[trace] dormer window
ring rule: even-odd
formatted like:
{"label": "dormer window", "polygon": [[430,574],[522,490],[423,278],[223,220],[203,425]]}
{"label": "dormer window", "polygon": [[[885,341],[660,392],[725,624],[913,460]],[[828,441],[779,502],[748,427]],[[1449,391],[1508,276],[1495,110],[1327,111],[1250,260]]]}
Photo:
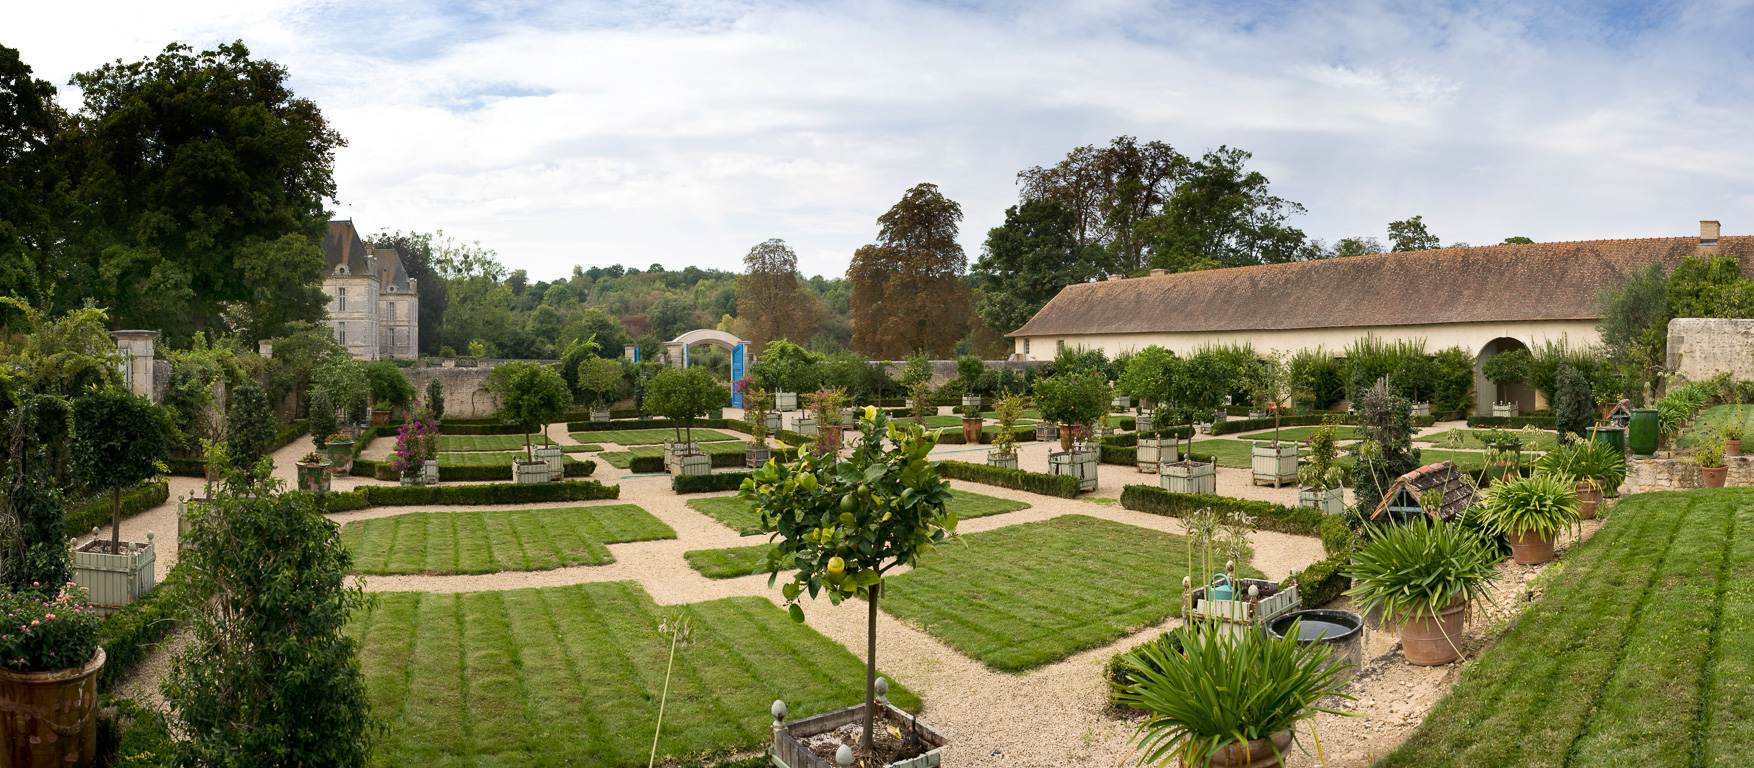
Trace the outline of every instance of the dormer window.
{"label": "dormer window", "polygon": [[338,265],[335,269],[335,274],[338,275],[344,276],[348,275],[348,270],[345,264]]}
{"label": "dormer window", "polygon": [[395,285],[394,287],[393,285],[388,288],[389,292],[395,292],[396,290]]}

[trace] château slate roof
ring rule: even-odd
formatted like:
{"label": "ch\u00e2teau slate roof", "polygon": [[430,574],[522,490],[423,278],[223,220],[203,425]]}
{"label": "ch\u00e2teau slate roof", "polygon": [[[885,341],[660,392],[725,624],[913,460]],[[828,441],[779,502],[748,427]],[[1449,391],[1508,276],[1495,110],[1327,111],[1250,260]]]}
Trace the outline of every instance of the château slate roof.
{"label": "ch\u00e2teau slate roof", "polygon": [[381,290],[396,293],[411,293],[408,275],[401,260],[399,251],[394,248],[374,249],[371,250],[378,264]]}
{"label": "ch\u00e2teau slate roof", "polygon": [[326,262],[325,274],[334,274],[335,267],[344,263],[348,266],[349,275],[371,275],[371,267],[370,263],[371,251],[360,238],[351,220],[329,221],[323,245]]}
{"label": "ch\u00e2teau slate roof", "polygon": [[1700,246],[1698,237],[1607,240],[1451,248],[1189,272],[1069,285],[1010,337],[1138,333],[1244,331],[1456,323],[1598,319],[1597,296],[1602,289],[1621,287],[1626,275],[1659,260],[1672,269],[1686,256],[1721,255],[1738,257],[1746,274],[1754,260],[1754,236],[1720,237],[1715,246]]}

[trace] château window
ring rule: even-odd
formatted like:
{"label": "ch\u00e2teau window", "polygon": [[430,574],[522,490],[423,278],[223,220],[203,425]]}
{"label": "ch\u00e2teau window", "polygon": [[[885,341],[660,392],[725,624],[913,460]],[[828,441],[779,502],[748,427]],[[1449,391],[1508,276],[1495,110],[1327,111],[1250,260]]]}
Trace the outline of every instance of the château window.
{"label": "ch\u00e2teau window", "polygon": [[338,311],[346,311],[346,289],[342,286],[338,291],[337,299],[338,303],[337,307]]}
{"label": "ch\u00e2teau window", "polygon": [[388,302],[388,316],[390,320],[397,320],[397,306],[395,302]]}
{"label": "ch\u00e2teau window", "polygon": [[342,345],[346,345],[346,335],[345,324],[343,323],[338,324],[337,335],[338,333],[338,343]]}

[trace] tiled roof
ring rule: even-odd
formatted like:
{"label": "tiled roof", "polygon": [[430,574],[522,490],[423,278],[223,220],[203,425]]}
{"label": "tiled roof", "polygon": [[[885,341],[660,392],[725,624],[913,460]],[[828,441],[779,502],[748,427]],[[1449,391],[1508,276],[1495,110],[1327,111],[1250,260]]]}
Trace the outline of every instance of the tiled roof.
{"label": "tiled roof", "polygon": [[1596,319],[1598,291],[1621,286],[1626,275],[1659,260],[1673,268],[1685,256],[1709,254],[1737,256],[1747,272],[1754,259],[1754,237],[1721,237],[1715,247],[1701,248],[1697,237],[1583,241],[1441,249],[1201,271],[1079,284],[1067,287],[1012,336],[1269,330],[1478,322]]}
{"label": "tiled roof", "polygon": [[351,275],[371,275],[370,256],[371,252],[360,238],[351,220],[330,221],[323,245],[326,262],[325,274],[333,274],[336,266],[345,263]]}
{"label": "tiled roof", "polygon": [[[1436,516],[1446,521],[1452,520],[1461,512],[1474,505],[1478,500],[1478,492],[1473,484],[1467,481],[1460,470],[1449,460],[1423,466],[1402,475],[1390,488],[1371,516],[1372,520],[1379,517],[1392,505],[1418,506],[1418,499],[1427,491],[1435,488],[1442,490],[1444,501]],[[1411,495],[1412,499],[1401,498],[1403,490]]]}

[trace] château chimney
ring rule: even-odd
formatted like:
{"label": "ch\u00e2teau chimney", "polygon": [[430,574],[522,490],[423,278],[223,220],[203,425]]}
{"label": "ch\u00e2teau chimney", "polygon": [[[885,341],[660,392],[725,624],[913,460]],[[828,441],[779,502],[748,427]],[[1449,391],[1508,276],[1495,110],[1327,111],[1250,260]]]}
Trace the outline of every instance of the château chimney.
{"label": "ch\u00e2teau chimney", "polygon": [[1700,223],[1700,246],[1715,246],[1719,237],[1720,231],[1720,223],[1716,221],[1701,220]]}

